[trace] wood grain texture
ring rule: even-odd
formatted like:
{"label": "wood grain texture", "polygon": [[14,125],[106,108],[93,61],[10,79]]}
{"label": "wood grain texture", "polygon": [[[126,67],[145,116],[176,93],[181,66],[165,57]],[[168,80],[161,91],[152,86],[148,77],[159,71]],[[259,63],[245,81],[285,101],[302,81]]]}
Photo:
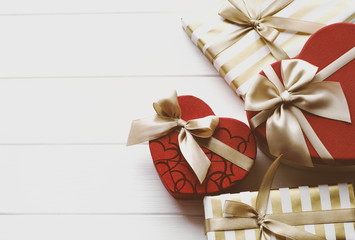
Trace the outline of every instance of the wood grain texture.
{"label": "wood grain texture", "polygon": [[[0,199],[0,213],[13,214],[74,214],[134,214],[171,214],[185,216],[203,216],[202,200],[191,201],[183,200],[176,200],[169,195],[160,181],[153,165],[147,143],[129,147],[113,144],[115,145],[22,145],[0,146],[0,191],[3,195]],[[312,185],[354,181],[353,173],[321,173],[307,172],[282,166],[277,174],[274,187],[296,187],[300,185]],[[267,168],[272,162],[259,151],[256,163],[250,174],[242,183],[235,187],[234,192],[257,190],[262,177]]]}
{"label": "wood grain texture", "polygon": [[168,194],[159,179],[154,168],[147,145],[140,145],[132,147],[128,147],[121,145],[93,145],[35,146],[28,145],[24,146],[8,146],[0,147],[0,190],[4,196],[0,199],[0,213],[7,213],[94,213],[117,214],[168,214],[202,216],[202,201],[177,201]]}
{"label": "wood grain texture", "polygon": [[[217,0],[154,0],[148,1],[96,0],[2,0],[0,10],[0,191],[0,238],[12,240],[19,239],[87,239],[113,239],[200,240],[205,239],[203,228],[203,210],[201,201],[181,201],[173,199],[163,187],[153,166],[147,143],[129,147],[125,146],[131,120],[153,115],[152,102],[168,95],[175,89],[181,94],[195,95],[209,104],[218,116],[236,118],[246,122],[243,104],[186,35],[181,26],[181,17],[191,8]],[[281,166],[274,187],[281,187],[354,181],[352,174],[308,172]],[[248,177],[232,191],[256,190],[265,171],[271,162],[266,156],[259,152],[254,168]]]}
{"label": "wood grain texture", "polygon": [[155,114],[151,103],[165,97],[170,96],[175,88],[180,95],[188,94],[198,96],[211,106],[217,116],[230,117],[246,121],[246,117],[242,106],[242,102],[220,77],[134,77],[132,78],[80,78],[4,79],[0,80],[0,111],[3,115],[0,119],[0,144],[47,143],[122,143],[126,142],[132,120],[151,116]]}
{"label": "wood grain texture", "polygon": [[198,7],[202,4],[218,2],[218,0],[162,0],[152,0],[148,1],[140,0],[134,1],[112,0],[34,0],[7,0],[2,2],[2,6],[0,10],[0,14],[4,15],[9,14],[44,14],[48,15],[61,14],[77,14],[106,13],[104,14],[135,12],[184,12]]}
{"label": "wood grain texture", "polygon": [[0,233],[3,239],[12,240],[25,239],[48,240],[46,239],[57,240],[65,239],[70,240],[84,239],[89,240],[105,239],[106,240],[129,239],[149,239],[194,240],[205,239],[203,228],[203,217],[152,215],[131,215],[109,216],[96,215],[80,216],[30,216],[0,216],[0,222],[1,226]]}
{"label": "wood grain texture", "polygon": [[0,77],[83,76],[143,76],[152,75],[156,76],[175,75],[183,76],[210,75],[216,76],[218,75],[210,63],[188,38],[181,25],[181,14],[167,13],[134,13],[130,14],[100,14],[78,15],[52,15],[0,16],[0,30],[1,34],[0,43],[0,66]]}

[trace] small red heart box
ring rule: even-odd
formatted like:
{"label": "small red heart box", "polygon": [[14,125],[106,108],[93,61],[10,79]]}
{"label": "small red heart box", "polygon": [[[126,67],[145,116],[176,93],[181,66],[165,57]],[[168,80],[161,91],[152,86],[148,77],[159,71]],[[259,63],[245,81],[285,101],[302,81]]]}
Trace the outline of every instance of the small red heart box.
{"label": "small red heart box", "polygon": [[[343,165],[355,165],[355,128],[354,124],[355,120],[355,61],[353,60],[324,80],[329,81],[340,82],[349,107],[352,123],[347,123],[340,121],[333,120],[313,115],[304,111],[302,111],[309,123],[316,133],[319,138],[328,150],[335,160]],[[355,25],[348,23],[338,23],[322,28],[311,36],[296,59],[302,59],[316,66],[321,70],[355,46]],[[266,142],[266,124],[264,123],[255,129],[255,134],[259,142],[259,146],[264,153],[269,154]],[[325,164],[319,156],[307,138],[305,137],[310,154],[314,164],[320,166]],[[281,72],[281,62],[275,62],[272,66],[279,78],[282,79]],[[249,112],[246,113],[249,120],[258,113],[256,112]]]}
{"label": "small red heart box", "polygon": [[[155,167],[160,177],[162,182],[168,191],[173,197],[181,199],[192,199],[201,198],[206,195],[212,195],[224,192],[231,188],[246,176],[248,172],[226,160],[205,148],[201,147],[211,162],[207,175],[202,184],[200,184],[198,179],[189,165],[180,152],[178,141],[178,132],[174,131],[167,135],[158,139],[149,142],[150,150]],[[229,118],[219,118],[219,124],[214,133],[213,137],[251,158],[255,160],[256,154],[256,143],[249,127],[243,123],[237,120]],[[214,114],[211,108],[202,100],[193,96],[179,96],[178,99],[182,114],[181,118],[186,121],[194,119],[200,118]]]}

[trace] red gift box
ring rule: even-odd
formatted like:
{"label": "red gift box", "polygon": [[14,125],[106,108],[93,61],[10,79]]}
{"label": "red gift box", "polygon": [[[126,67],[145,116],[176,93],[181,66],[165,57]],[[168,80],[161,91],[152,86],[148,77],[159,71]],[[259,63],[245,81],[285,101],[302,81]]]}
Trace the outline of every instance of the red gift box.
{"label": "red gift box", "polygon": [[[305,111],[301,111],[321,141],[337,163],[343,165],[355,165],[355,128],[354,124],[355,118],[355,97],[354,93],[355,87],[355,61],[352,60],[328,77],[324,81],[339,82],[344,93],[348,106],[352,123],[343,122],[314,115]],[[296,59],[302,59],[318,67],[318,72],[326,67],[341,56],[355,47],[355,25],[347,23],[340,23],[325,27],[313,34],[307,42],[299,55]],[[264,123],[255,128],[255,133],[260,147],[265,153],[270,155],[266,138],[266,124]],[[321,158],[305,135],[306,143],[311,157],[314,164],[322,165],[326,165],[325,161]],[[271,65],[279,79],[282,79],[281,68],[281,61]],[[247,111],[248,120],[250,121],[258,112],[252,111]],[[287,161],[294,166],[293,161]],[[260,73],[265,76],[264,72]],[[349,167],[347,169],[354,169]]]}
{"label": "red gift box", "polygon": [[229,118],[220,118],[216,117],[210,107],[203,101],[193,96],[177,96],[176,92],[169,98],[162,99],[152,105],[157,113],[153,117],[135,120],[133,121],[127,144],[131,145],[149,141],[150,149],[154,164],[163,184],[173,197],[185,199],[201,198],[206,195],[218,194],[227,191],[245,177],[253,166],[256,153],[256,143],[249,127],[240,121]]}
{"label": "red gift box", "polygon": [[[195,174],[183,156],[179,148],[178,139],[178,132],[176,131],[161,138],[149,142],[150,149],[154,164],[162,182],[170,194],[176,198],[189,199],[200,198],[206,195],[218,194],[227,191],[245,177],[248,173],[247,171],[226,160],[220,156],[205,148],[201,147],[211,162],[206,178],[201,185]],[[256,143],[249,127],[243,123],[237,120],[229,118],[219,118],[219,123],[213,135],[213,137],[251,158],[255,160],[256,154]],[[204,102],[200,99],[193,96],[179,96],[178,99],[182,114],[181,118],[186,121],[194,119],[200,118],[214,114],[211,108]]]}

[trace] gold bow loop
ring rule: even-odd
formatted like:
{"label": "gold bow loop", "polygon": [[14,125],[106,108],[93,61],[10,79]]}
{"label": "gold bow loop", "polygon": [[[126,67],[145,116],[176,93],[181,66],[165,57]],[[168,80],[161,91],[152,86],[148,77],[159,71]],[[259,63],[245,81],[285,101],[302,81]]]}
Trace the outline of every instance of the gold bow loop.
{"label": "gold bow loop", "polygon": [[343,91],[339,82],[330,82],[322,81],[317,75],[318,68],[308,62],[301,60],[294,59],[281,61],[281,73],[284,85],[283,85],[270,65],[264,69],[265,77],[260,75],[257,79],[250,87],[245,99],[245,109],[249,111],[261,111],[250,120],[251,125],[254,129],[266,121],[266,137],[271,155],[277,156],[283,154],[286,159],[291,159],[304,166],[313,166],[307,145],[304,136],[305,134],[321,158],[325,160],[332,160],[333,158],[319,139],[303,114],[301,110],[322,117],[339,121],[351,122],[348,105]]}
{"label": "gold bow loop", "polygon": [[178,102],[177,93],[175,92],[170,98],[163,99],[153,104],[156,114],[154,117],[142,119],[134,120],[132,124],[127,143],[128,146],[160,138],[175,130],[179,130],[178,143],[182,154],[196,175],[201,184],[204,181],[211,162],[200,147],[199,144],[207,148],[236,165],[248,171],[249,171],[253,164],[253,160],[216,139],[212,137],[219,122],[219,118],[215,116],[207,116],[202,118],[185,121],[181,118],[181,110]]}
{"label": "gold bow loop", "polygon": [[302,230],[296,226],[311,224],[320,224],[333,223],[350,222],[355,221],[355,208],[351,208],[331,210],[296,212],[277,214],[267,214],[267,209],[271,186],[278,167],[281,161],[281,156],[279,156],[272,164],[267,171],[261,183],[259,191],[256,200],[256,206],[255,208],[247,204],[232,200],[226,200],[224,206],[223,212],[226,216],[222,218],[214,218],[206,219],[205,223],[207,232],[214,231],[228,231],[260,228],[260,234],[257,239],[264,240],[269,240],[272,234],[285,237],[289,239],[298,240],[322,240],[323,238]]}
{"label": "gold bow loop", "polygon": [[302,240],[306,239],[311,240],[318,240],[323,239],[313,234],[304,231],[295,227],[274,219],[270,215],[266,214],[269,199],[269,195],[273,180],[274,176],[279,165],[281,160],[281,156],[280,155],[270,167],[266,173],[262,181],[256,201],[256,209],[251,206],[240,202],[234,201],[226,201],[224,213],[243,220],[243,218],[253,220],[249,222],[255,226],[245,226],[246,229],[250,229],[252,228],[259,227],[260,231],[259,239],[269,239],[270,233],[282,236],[295,240]]}
{"label": "gold bow loop", "polygon": [[313,22],[281,17],[277,17],[273,16],[293,2],[293,0],[275,0],[267,7],[262,11],[259,10],[261,4],[256,0],[228,0],[229,3],[226,3],[219,12],[219,15],[225,19],[241,27],[243,27],[233,32],[226,38],[210,46],[207,52],[207,56],[211,59],[215,59],[217,55],[237,42],[245,35],[252,30],[256,31],[261,38],[268,47],[272,55],[278,60],[289,58],[285,51],[279,46],[274,43],[281,30],[287,30],[309,34],[311,34],[325,26],[325,25]]}
{"label": "gold bow loop", "polygon": [[212,136],[217,126],[218,126],[219,118],[215,116],[208,116],[203,118],[191,120],[186,122],[181,119],[181,110],[177,98],[177,93],[174,92],[173,96],[169,98],[160,100],[152,105],[157,113],[156,117],[136,120],[132,122],[131,131],[126,145],[131,145],[159,138],[179,128],[180,128],[178,139],[179,146],[182,154],[193,170],[201,183],[202,183],[205,178],[210,165],[210,161],[198,144],[193,136],[204,138],[208,138]]}

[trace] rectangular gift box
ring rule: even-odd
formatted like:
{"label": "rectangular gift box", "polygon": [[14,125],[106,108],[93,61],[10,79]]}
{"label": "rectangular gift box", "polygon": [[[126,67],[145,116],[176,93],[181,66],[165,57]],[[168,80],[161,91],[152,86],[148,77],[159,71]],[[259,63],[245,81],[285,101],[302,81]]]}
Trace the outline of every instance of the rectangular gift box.
{"label": "rectangular gift box", "polygon": [[[270,197],[268,205],[267,214],[277,213],[303,212],[308,211],[331,210],[349,208],[355,208],[354,186],[351,184],[342,183],[337,185],[321,185],[314,187],[303,186],[296,188],[282,188],[270,191]],[[228,217],[223,215],[223,208],[226,200],[230,200],[239,201],[255,207],[257,192],[243,192],[239,193],[205,197],[204,201],[205,219]],[[309,225],[297,226],[301,229],[330,240],[355,240],[355,222],[337,223],[330,223],[328,224]],[[207,240],[256,240],[259,235],[259,229],[245,229],[247,230],[227,231],[207,232]],[[283,238],[272,236],[272,239],[283,239]]]}
{"label": "rectangular gift box", "polygon": [[[217,70],[224,78],[227,83],[242,97],[246,92],[249,85],[265,65],[275,62],[276,60],[270,53],[269,49],[265,44],[256,31],[251,30],[236,43],[219,54],[213,59],[209,59]],[[206,49],[213,44],[225,38],[232,32],[242,28],[228,21],[218,15],[220,8],[225,4],[227,0],[221,2],[211,7],[204,8],[200,13],[195,13],[183,19],[183,27],[195,45],[208,57]],[[351,21],[354,10],[353,5],[353,0],[296,0],[273,16],[280,17],[284,17],[326,24],[330,24],[338,22]],[[282,31],[275,41],[291,58],[296,56],[300,51],[310,35],[285,31]],[[276,0],[260,0],[260,9],[264,9]]]}

